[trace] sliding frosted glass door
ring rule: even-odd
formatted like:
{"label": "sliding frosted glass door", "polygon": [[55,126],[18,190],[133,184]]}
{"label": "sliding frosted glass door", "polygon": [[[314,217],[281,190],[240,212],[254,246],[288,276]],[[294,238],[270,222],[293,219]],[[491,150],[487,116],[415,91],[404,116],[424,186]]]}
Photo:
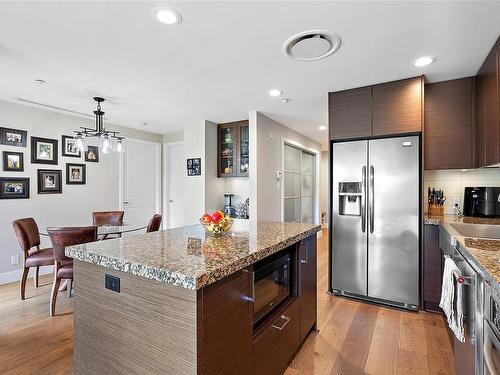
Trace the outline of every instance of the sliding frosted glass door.
{"label": "sliding frosted glass door", "polygon": [[299,222],[310,223],[314,222],[315,212],[315,156],[298,148],[285,144],[284,147],[284,174],[283,178],[284,198],[283,206],[284,212],[284,222]]}

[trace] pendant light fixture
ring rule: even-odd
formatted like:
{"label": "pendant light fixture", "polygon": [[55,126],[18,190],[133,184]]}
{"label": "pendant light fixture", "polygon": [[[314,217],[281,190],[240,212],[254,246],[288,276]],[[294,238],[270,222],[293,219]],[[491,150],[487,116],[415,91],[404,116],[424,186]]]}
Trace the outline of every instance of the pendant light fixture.
{"label": "pendant light fixture", "polygon": [[99,147],[101,152],[106,154],[112,151],[123,152],[123,143],[124,137],[118,135],[120,132],[106,129],[103,123],[103,115],[106,113],[101,110],[101,104],[106,99],[99,97],[92,98],[97,102],[97,108],[94,112],[96,120],[95,125],[95,129],[84,127],[79,128],[82,130],[75,131],[76,135],[75,138],[77,147],[81,152],[88,151],[88,139],[93,138],[97,138],[99,141]]}

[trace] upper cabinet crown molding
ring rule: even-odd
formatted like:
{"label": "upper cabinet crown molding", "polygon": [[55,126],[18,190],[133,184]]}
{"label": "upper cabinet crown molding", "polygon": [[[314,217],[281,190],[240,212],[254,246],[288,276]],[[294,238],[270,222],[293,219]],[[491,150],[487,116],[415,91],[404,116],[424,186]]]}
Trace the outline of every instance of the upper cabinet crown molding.
{"label": "upper cabinet crown molding", "polygon": [[368,138],[374,136],[385,136],[421,132],[423,119],[423,76],[413,78],[332,93],[329,94],[329,121],[330,139],[335,140]]}

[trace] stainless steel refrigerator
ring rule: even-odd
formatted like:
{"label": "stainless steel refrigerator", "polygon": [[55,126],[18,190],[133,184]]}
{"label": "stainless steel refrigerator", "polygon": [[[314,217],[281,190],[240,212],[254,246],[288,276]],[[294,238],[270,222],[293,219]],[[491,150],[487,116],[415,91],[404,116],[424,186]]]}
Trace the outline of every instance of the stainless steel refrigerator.
{"label": "stainless steel refrigerator", "polygon": [[415,310],[418,304],[419,288],[420,158],[419,136],[332,143],[332,173],[331,200],[332,210],[331,273],[332,293],[371,300]]}

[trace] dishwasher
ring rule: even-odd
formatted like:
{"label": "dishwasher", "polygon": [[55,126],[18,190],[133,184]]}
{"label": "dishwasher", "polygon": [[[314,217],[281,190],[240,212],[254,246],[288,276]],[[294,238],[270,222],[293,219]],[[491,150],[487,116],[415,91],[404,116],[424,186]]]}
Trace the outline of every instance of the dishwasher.
{"label": "dishwasher", "polygon": [[480,344],[482,340],[482,284],[481,279],[473,268],[462,255],[458,244],[455,238],[442,228],[440,228],[439,244],[444,256],[448,256],[452,258],[461,273],[455,276],[457,282],[463,286],[462,310],[464,315],[464,330],[465,342],[461,342],[453,336],[453,345],[455,361],[455,371],[457,375],[461,375],[482,374],[482,349]]}
{"label": "dishwasher", "polygon": [[483,326],[483,361],[484,375],[500,375],[500,302],[492,295],[491,290],[488,284],[484,283],[484,303]]}

